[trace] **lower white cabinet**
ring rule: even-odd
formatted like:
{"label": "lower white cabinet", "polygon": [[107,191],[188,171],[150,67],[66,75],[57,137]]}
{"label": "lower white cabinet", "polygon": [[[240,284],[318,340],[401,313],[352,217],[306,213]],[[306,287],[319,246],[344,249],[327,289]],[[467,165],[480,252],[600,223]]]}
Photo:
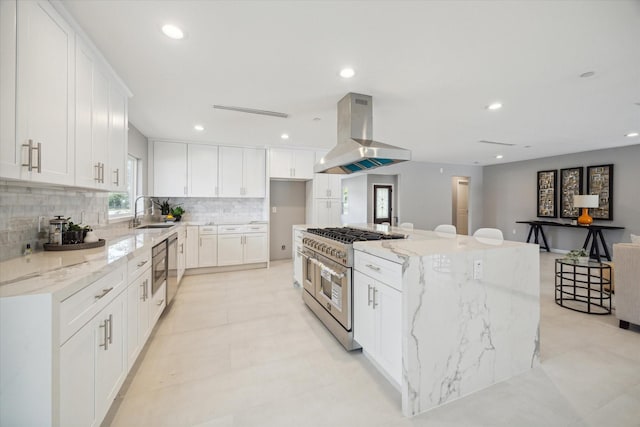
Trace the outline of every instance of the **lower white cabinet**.
{"label": "lower white cabinet", "polygon": [[126,299],[123,291],[89,322],[85,325],[60,348],[60,426],[88,426],[99,425],[109,409],[127,374],[127,366],[125,354],[126,339],[125,316]]}
{"label": "lower white cabinet", "polygon": [[[399,385],[402,385],[402,356],[401,325],[402,295],[399,290],[367,275],[355,269],[354,274],[354,338],[385,373]],[[402,277],[398,277],[398,284]]]}
{"label": "lower white cabinet", "polygon": [[242,225],[218,226],[218,265],[221,266],[266,262],[268,257],[268,249],[267,224],[258,224],[250,225]]}
{"label": "lower white cabinet", "polygon": [[145,344],[151,330],[150,325],[149,310],[151,295],[151,269],[147,268],[143,274],[129,284],[127,291],[127,361],[128,371],[132,367]]}
{"label": "lower white cabinet", "polygon": [[177,280],[179,285],[184,274],[186,267],[186,245],[187,241],[186,234],[186,227],[182,227],[178,232],[178,236],[177,271]]}
{"label": "lower white cabinet", "polygon": [[199,236],[198,259],[198,267],[213,267],[218,265],[218,236],[214,234],[202,234]]}
{"label": "lower white cabinet", "polygon": [[185,259],[185,266],[187,269],[199,267],[199,226],[186,226]]}

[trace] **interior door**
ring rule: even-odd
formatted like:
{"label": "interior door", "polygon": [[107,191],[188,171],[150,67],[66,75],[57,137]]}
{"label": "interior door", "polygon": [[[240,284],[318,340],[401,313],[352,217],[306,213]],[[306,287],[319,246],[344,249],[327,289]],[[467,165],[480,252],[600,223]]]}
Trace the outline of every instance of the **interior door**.
{"label": "interior door", "polygon": [[469,181],[465,178],[457,178],[456,195],[455,201],[456,209],[456,224],[457,234],[468,235],[468,208],[469,186]]}
{"label": "interior door", "polygon": [[391,224],[392,212],[392,185],[373,185],[373,201],[374,199],[373,215],[374,223],[379,224],[386,223]]}

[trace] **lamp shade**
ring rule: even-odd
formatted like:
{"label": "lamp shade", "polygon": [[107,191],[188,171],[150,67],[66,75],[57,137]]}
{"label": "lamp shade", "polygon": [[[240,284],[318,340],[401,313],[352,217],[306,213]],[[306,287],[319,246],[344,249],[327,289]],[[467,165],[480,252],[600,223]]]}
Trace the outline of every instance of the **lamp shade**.
{"label": "lamp shade", "polygon": [[573,195],[573,206],[579,208],[599,208],[599,195]]}

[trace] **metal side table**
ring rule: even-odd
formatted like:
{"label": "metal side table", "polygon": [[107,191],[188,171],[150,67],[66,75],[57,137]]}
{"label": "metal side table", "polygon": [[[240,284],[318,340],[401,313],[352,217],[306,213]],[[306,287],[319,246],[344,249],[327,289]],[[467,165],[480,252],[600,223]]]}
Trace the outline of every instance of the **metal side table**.
{"label": "metal side table", "polygon": [[611,293],[604,289],[606,285],[610,290],[611,280],[611,268],[609,264],[591,261],[584,263],[566,259],[555,259],[555,302],[562,307],[576,311],[590,314],[607,315],[611,313]]}

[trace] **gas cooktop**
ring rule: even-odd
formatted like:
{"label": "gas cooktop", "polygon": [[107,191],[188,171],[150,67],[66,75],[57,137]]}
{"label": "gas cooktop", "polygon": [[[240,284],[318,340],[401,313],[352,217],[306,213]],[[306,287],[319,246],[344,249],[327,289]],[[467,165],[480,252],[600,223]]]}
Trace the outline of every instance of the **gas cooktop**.
{"label": "gas cooktop", "polygon": [[383,233],[367,230],[348,227],[336,227],[332,228],[310,228],[306,230],[309,233],[348,244],[360,241],[380,240],[401,239],[405,239],[406,235],[391,233]]}

